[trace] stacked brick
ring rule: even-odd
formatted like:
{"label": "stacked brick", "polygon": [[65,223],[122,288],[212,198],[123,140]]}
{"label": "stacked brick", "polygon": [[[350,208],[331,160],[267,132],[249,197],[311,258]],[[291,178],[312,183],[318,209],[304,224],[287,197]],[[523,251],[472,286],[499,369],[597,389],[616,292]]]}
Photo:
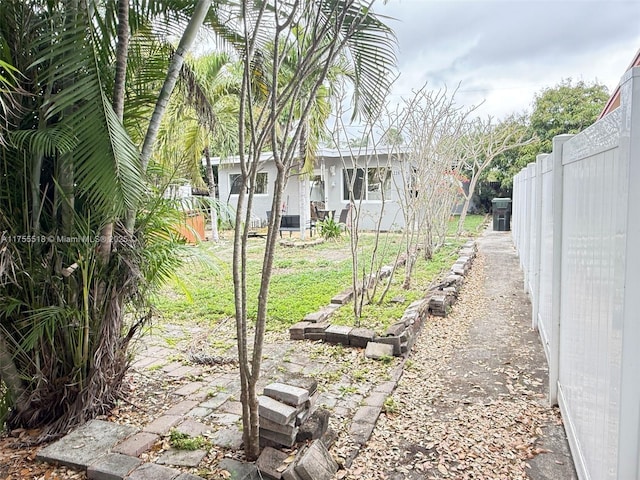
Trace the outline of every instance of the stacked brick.
{"label": "stacked brick", "polygon": [[451,307],[457,299],[458,292],[464,281],[464,278],[468,273],[471,267],[472,262],[476,255],[476,247],[474,241],[468,241],[459,252],[459,257],[453,265],[448,275],[433,289],[429,295],[429,311],[432,315],[446,317]]}
{"label": "stacked brick", "polygon": [[[320,341],[365,349],[365,354],[368,358],[379,359],[391,356],[408,355],[424,321],[429,314],[445,317],[457,299],[458,293],[476,255],[476,243],[470,240],[461,248],[458,258],[446,276],[433,288],[426,293],[425,297],[412,303],[406,310],[402,318],[390,326],[383,335],[379,336],[372,330],[341,325],[333,325],[329,323],[329,318],[336,309],[353,299],[353,291],[348,289],[332,298],[330,305],[307,315],[303,320],[290,327],[290,340],[305,340]],[[380,277],[388,277],[392,272],[394,267],[386,266],[381,269]],[[371,276],[369,286],[378,279]]]}
{"label": "stacked brick", "polygon": [[292,447],[296,442],[301,426],[307,419],[311,413],[315,402],[317,386],[317,382],[307,382],[306,386],[299,386],[282,383],[273,383],[265,387],[263,394],[258,398],[259,402],[260,441],[262,445],[276,447]]}

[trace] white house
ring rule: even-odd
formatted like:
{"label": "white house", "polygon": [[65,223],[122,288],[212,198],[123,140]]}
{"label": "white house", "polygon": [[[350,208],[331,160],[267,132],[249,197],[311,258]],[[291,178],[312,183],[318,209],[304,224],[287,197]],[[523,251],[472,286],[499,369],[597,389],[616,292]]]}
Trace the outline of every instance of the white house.
{"label": "white house", "polygon": [[[349,207],[350,201],[349,181],[353,180],[353,205],[360,210],[359,229],[372,230],[378,227],[382,230],[395,230],[403,228],[404,224],[401,203],[408,190],[407,185],[411,170],[410,165],[402,160],[403,154],[394,149],[383,147],[374,150],[363,148],[352,155],[336,149],[320,149],[317,153],[313,174],[305,176],[291,175],[283,194],[282,213],[289,215],[300,215],[302,223],[317,213],[321,216],[326,212],[332,212],[337,220],[341,211]],[[276,176],[276,169],[270,153],[263,153],[252,210],[252,215],[256,223],[267,223],[267,213],[272,207],[273,184]],[[217,158],[211,160],[218,168],[218,183],[219,199],[235,208],[237,204],[240,172],[239,157],[221,160]]]}

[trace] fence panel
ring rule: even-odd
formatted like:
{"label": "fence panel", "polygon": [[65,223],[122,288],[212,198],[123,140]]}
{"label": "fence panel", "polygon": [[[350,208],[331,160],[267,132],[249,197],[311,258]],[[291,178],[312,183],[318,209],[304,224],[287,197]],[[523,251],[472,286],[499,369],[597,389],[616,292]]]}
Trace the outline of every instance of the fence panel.
{"label": "fence panel", "polygon": [[539,156],[533,173],[530,165],[514,177],[514,243],[519,253],[525,276],[525,287],[532,297],[533,324],[539,331],[549,365],[550,400],[560,404],[577,470],[581,479],[601,479],[640,480],[640,321],[640,192],[640,66],[627,72],[621,84],[621,107],[585,131],[572,137],[564,135],[554,138],[552,156]]}
{"label": "fence panel", "polygon": [[534,325],[539,331],[547,359],[550,363],[551,354],[550,349],[552,334],[552,287],[553,265],[553,158],[550,154],[540,158],[541,191],[540,214],[540,244],[538,302],[533,316]]}

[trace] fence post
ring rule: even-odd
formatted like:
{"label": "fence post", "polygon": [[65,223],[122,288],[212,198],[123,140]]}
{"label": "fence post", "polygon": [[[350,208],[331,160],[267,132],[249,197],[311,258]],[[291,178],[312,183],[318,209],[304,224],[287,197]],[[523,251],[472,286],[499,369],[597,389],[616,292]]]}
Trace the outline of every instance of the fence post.
{"label": "fence post", "polygon": [[540,154],[536,156],[535,171],[535,202],[532,219],[535,225],[535,248],[533,252],[533,261],[531,262],[533,266],[532,297],[532,329],[538,330],[538,315],[540,303],[540,272],[541,248],[542,238],[541,234],[542,228],[542,205],[543,201],[542,194],[542,168],[543,160],[550,154]]}
{"label": "fence post", "polygon": [[532,267],[531,269],[532,255],[534,246],[533,241],[536,240],[532,237],[534,227],[533,214],[535,194],[535,163],[531,162],[527,166],[525,171],[527,172],[526,205],[525,232],[525,246],[526,258],[524,264],[525,282],[524,289],[528,296],[532,299],[531,282]]}
{"label": "fence post", "polygon": [[559,346],[561,322],[561,277],[562,253],[563,171],[562,152],[564,143],[574,136],[565,134],[554,137],[552,141],[552,194],[553,228],[553,248],[552,285],[551,330],[549,334],[549,357],[548,361],[549,375],[549,401],[551,405],[558,405],[558,390],[560,355]]}
{"label": "fence post", "polygon": [[618,479],[640,479],[640,461],[638,453],[640,446],[640,383],[637,378],[640,367],[640,323],[637,318],[640,311],[640,273],[638,269],[640,265],[640,190],[638,186],[640,178],[640,67],[634,67],[624,75],[621,82],[621,118],[620,155],[627,157],[628,163],[627,233],[625,250],[626,254],[624,265],[624,286],[620,391],[620,425],[618,459]]}
{"label": "fence post", "polygon": [[518,253],[520,259],[521,241],[520,231],[521,227],[521,213],[522,207],[521,196],[522,182],[521,184],[522,172],[520,172],[513,177],[513,192],[512,215],[512,236],[514,244]]}

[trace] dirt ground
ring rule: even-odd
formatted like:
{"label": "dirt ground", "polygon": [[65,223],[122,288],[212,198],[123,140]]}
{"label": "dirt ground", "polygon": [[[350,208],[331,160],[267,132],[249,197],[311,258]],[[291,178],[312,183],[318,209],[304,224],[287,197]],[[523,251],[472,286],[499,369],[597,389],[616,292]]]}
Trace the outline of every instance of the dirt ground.
{"label": "dirt ground", "polygon": [[488,231],[478,239],[479,252],[459,299],[448,318],[432,317],[426,325],[405,368],[405,372],[389,403],[395,407],[380,417],[371,439],[348,471],[339,473],[338,478],[361,479],[499,479],[570,480],[577,479],[558,408],[549,406],[546,362],[537,332],[531,329],[531,305],[524,292],[522,275],[509,232]]}

